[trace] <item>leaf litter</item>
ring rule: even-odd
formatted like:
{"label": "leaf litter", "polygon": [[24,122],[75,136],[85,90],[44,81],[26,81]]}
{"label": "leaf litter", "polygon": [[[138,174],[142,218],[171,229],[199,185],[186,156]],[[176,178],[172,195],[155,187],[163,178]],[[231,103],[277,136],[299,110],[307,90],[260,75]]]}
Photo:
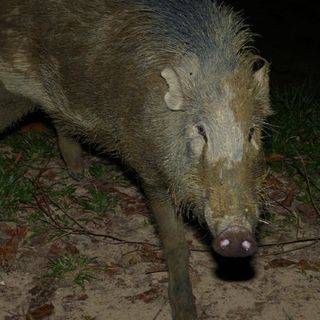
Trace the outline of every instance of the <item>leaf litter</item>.
{"label": "leaf litter", "polygon": [[[76,182],[69,178],[60,159],[52,158],[42,168],[43,162],[34,162],[24,176],[32,181],[35,188],[32,203],[17,203],[18,218],[11,222],[2,221],[0,231],[0,305],[0,318],[6,320],[23,319],[34,320],[51,319],[56,320],[87,319],[116,320],[139,319],[169,319],[170,309],[167,297],[167,269],[154,222],[142,193],[134,182],[124,179],[101,179],[88,176],[81,182]],[[295,315],[296,319],[316,318],[319,312],[318,299],[320,288],[320,262],[315,253],[320,251],[319,238],[319,216],[311,203],[300,202],[301,191],[294,181],[282,173],[271,173],[266,180],[270,215],[260,227],[260,250],[256,257],[243,266],[223,265],[213,255],[205,240],[206,230],[186,225],[186,234],[191,252],[190,271],[200,319],[212,319],[218,314],[221,319],[251,319],[256,320],[287,319],[287,315]],[[99,202],[99,198],[90,198],[92,191],[98,189],[119,199],[98,214],[82,205],[80,199]],[[58,258],[63,272],[56,277],[47,277],[53,267],[49,262],[53,258]],[[87,155],[85,161],[87,166],[102,162],[97,158]],[[24,160],[22,155],[17,152],[13,165],[20,165]],[[245,280],[241,274],[243,268],[251,268],[252,272]],[[281,155],[272,155],[272,161],[285,161]],[[231,278],[223,272],[227,269],[234,273]],[[111,167],[108,161],[102,165]]]}

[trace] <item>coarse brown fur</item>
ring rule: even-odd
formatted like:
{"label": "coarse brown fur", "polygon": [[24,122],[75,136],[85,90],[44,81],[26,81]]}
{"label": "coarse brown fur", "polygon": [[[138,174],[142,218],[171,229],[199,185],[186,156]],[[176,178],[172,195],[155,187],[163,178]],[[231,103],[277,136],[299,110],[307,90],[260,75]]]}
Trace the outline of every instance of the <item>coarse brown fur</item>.
{"label": "coarse brown fur", "polygon": [[169,294],[174,319],[197,319],[188,272],[188,252],[180,216],[176,214],[179,208],[191,206],[200,220],[205,221],[214,235],[218,235],[226,229],[239,230],[241,237],[253,232],[259,209],[259,198],[262,167],[261,126],[269,112],[268,63],[254,71],[254,64],[261,59],[250,47],[252,36],[240,17],[229,8],[207,0],[195,1],[117,0],[67,1],[14,0],[0,2],[0,131],[16,122],[24,115],[39,107],[50,116],[57,127],[60,148],[71,174],[80,179],[82,171],[80,139],[96,144],[104,151],[119,157],[139,174],[158,224],[169,267]]}

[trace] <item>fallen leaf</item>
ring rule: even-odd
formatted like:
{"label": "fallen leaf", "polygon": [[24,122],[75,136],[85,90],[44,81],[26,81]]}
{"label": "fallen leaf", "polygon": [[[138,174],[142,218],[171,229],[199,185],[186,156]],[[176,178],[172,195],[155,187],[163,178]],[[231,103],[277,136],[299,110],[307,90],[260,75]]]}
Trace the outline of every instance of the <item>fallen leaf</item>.
{"label": "fallen leaf", "polygon": [[275,259],[271,260],[265,268],[267,270],[271,268],[282,268],[290,266],[296,264],[296,262],[289,260],[281,258],[279,259]]}
{"label": "fallen leaf", "polygon": [[132,302],[133,302],[137,300],[141,300],[146,303],[149,303],[155,300],[159,297],[160,293],[159,291],[160,291],[158,287],[148,290],[134,296],[127,298]]}
{"label": "fallen leaf", "polygon": [[111,263],[107,265],[106,266],[105,272],[110,276],[114,276],[112,275],[118,274],[120,273],[122,268],[121,267],[119,264]]}
{"label": "fallen leaf", "polygon": [[62,243],[54,243],[50,246],[48,254],[51,256],[56,256],[67,253],[72,255],[76,255],[79,254],[79,251],[77,247],[71,243],[68,242],[64,244]]}
{"label": "fallen leaf", "polygon": [[0,265],[4,265],[11,259],[16,256],[17,250],[17,246],[11,239],[3,242],[0,246]]}
{"label": "fallen leaf", "polygon": [[18,237],[16,238],[22,239],[26,237],[28,230],[28,228],[26,227],[13,228],[9,226],[6,226],[5,231],[6,234],[12,238]]}
{"label": "fallen leaf", "polygon": [[278,202],[282,200],[284,198],[285,194],[283,191],[278,190],[276,191],[270,192],[269,195],[270,199],[274,201]]}
{"label": "fallen leaf", "polygon": [[308,218],[314,219],[319,218],[320,218],[320,216],[319,214],[314,207],[310,204],[299,204],[296,206],[298,211],[304,216]]}
{"label": "fallen leaf", "polygon": [[210,318],[206,312],[204,311],[203,310],[199,317],[199,320],[205,320],[210,319]]}
{"label": "fallen leaf", "polygon": [[272,153],[268,155],[265,158],[266,161],[268,162],[272,162],[281,161],[285,160],[285,157],[283,155],[276,153]]}
{"label": "fallen leaf", "polygon": [[75,255],[79,254],[79,251],[77,247],[71,243],[67,242],[65,245],[65,251],[73,255]]}
{"label": "fallen leaf", "polygon": [[61,254],[63,250],[59,244],[55,243],[53,243],[50,247],[48,253],[51,256],[57,256]]}
{"label": "fallen leaf", "polygon": [[48,303],[50,304],[45,304],[38,307],[32,309],[28,311],[28,312],[26,315],[26,319],[29,320],[41,320],[53,314],[54,310],[54,307],[52,303]]}
{"label": "fallen leaf", "polygon": [[64,302],[65,301],[68,301],[69,302],[75,299],[75,294],[70,294],[68,295],[67,295],[62,298]]}
{"label": "fallen leaf", "polygon": [[23,133],[38,132],[44,132],[48,130],[48,127],[42,122],[35,122],[25,125],[21,128],[21,132]]}
{"label": "fallen leaf", "polygon": [[297,264],[297,266],[301,269],[305,271],[309,270],[314,271],[320,271],[320,266],[315,264],[312,262],[308,261],[304,259],[301,259]]}
{"label": "fallen leaf", "polygon": [[9,226],[6,226],[4,232],[10,238],[0,243],[0,266],[7,267],[8,267],[15,258],[18,251],[19,246],[22,240],[27,236],[28,228],[24,227],[17,228],[13,228]]}
{"label": "fallen leaf", "polygon": [[143,262],[164,263],[163,262],[165,261],[163,253],[161,250],[155,249],[147,245],[144,245],[144,243],[141,247],[140,253]]}
{"label": "fallen leaf", "polygon": [[15,160],[13,164],[14,165],[18,164],[21,160],[22,158],[22,153],[21,152],[17,153],[17,154],[15,158]]}
{"label": "fallen leaf", "polygon": [[84,301],[88,299],[88,295],[83,293],[84,294],[80,294],[77,298],[78,301]]}
{"label": "fallen leaf", "polygon": [[292,189],[290,190],[289,190],[285,198],[281,203],[283,206],[287,207],[291,207],[292,204],[294,199],[294,193]]}
{"label": "fallen leaf", "polygon": [[272,175],[270,175],[266,180],[266,187],[273,190],[277,190],[282,188],[283,186],[283,184],[279,179]]}

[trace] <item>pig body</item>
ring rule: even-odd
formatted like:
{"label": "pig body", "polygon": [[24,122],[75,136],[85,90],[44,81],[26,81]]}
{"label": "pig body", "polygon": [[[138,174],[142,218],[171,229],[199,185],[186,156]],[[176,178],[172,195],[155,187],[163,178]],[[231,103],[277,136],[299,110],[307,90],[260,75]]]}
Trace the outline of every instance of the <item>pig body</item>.
{"label": "pig body", "polygon": [[0,2],[0,130],[3,130],[26,114],[38,108],[50,115],[57,129],[59,145],[64,159],[72,176],[78,179],[82,176],[81,148],[77,141],[79,137],[97,145],[103,150],[119,157],[139,174],[152,211],[156,218],[167,259],[169,274],[169,296],[174,319],[196,319],[196,312],[188,270],[188,250],[184,235],[179,208],[189,206],[201,221],[205,222],[215,238],[213,248],[224,256],[244,256],[252,254],[256,249],[254,229],[259,211],[260,182],[262,174],[261,125],[269,112],[268,83],[268,64],[264,62],[260,68],[256,68],[257,61],[264,61],[250,50],[251,34],[245,27],[240,17],[230,9],[208,0],[195,1],[125,0],[59,1],[13,0]]}

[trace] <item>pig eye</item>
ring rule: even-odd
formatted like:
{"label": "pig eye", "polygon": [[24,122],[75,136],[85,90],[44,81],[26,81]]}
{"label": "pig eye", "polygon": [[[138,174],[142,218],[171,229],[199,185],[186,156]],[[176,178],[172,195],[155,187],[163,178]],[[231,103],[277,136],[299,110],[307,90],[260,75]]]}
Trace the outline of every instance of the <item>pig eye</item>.
{"label": "pig eye", "polygon": [[248,140],[250,143],[252,139],[255,131],[255,129],[256,128],[252,127],[249,129]]}
{"label": "pig eye", "polygon": [[196,127],[198,131],[198,133],[204,140],[206,144],[207,142],[208,141],[206,132],[203,126],[201,125],[197,125]]}

